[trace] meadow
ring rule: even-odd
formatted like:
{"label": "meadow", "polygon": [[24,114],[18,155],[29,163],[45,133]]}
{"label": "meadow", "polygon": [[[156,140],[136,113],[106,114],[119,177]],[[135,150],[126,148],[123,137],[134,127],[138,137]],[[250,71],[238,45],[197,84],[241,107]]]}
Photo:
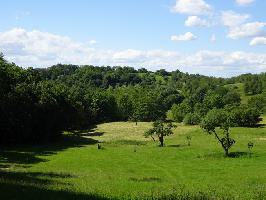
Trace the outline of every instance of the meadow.
{"label": "meadow", "polygon": [[[157,143],[143,136],[144,131],[151,127],[151,123],[143,122],[136,124],[132,122],[115,122],[102,124],[85,131],[65,134],[60,142],[51,145],[5,147],[1,149],[0,158],[0,199],[127,199],[266,199],[266,170],[265,166],[266,156],[266,130],[263,126],[256,128],[232,128],[232,137],[238,142],[232,147],[230,158],[225,158],[222,149],[213,136],[205,133],[197,126],[185,126],[178,123],[173,135],[166,137],[165,147],[159,147]],[[247,144],[251,140],[254,144],[251,157],[248,153]],[[187,136],[191,136],[191,146],[188,145]],[[97,149],[100,142],[101,149]]]}

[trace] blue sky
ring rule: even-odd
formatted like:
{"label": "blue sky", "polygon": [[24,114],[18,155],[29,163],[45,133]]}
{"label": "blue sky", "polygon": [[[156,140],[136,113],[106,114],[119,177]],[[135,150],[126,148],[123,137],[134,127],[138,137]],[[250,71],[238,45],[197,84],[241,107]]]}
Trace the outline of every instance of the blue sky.
{"label": "blue sky", "polygon": [[249,72],[256,73],[266,71],[266,17],[265,13],[266,1],[262,0],[150,0],[114,0],[110,1],[102,0],[70,0],[66,1],[60,0],[54,1],[11,0],[1,2],[0,25],[0,50],[5,54],[7,59],[25,67],[31,66],[36,67],[45,67],[58,63],[88,64],[101,65],[129,65],[137,68],[145,67],[151,70],[156,70],[162,68],[169,70],[179,69],[187,72],[218,76],[230,76]]}

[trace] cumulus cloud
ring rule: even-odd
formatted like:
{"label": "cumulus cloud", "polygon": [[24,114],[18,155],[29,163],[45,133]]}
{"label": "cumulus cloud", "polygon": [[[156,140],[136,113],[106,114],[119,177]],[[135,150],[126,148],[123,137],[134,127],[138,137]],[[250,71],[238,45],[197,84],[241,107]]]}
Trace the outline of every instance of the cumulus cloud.
{"label": "cumulus cloud", "polygon": [[209,27],[210,25],[210,23],[206,20],[199,18],[201,17],[195,16],[189,16],[185,22],[185,25],[189,27],[195,26],[198,27]]}
{"label": "cumulus cloud", "polygon": [[257,37],[253,38],[250,42],[251,47],[252,46],[259,45],[266,45],[266,37]]}
{"label": "cumulus cloud", "polygon": [[[266,69],[266,54],[260,54],[238,51],[234,52],[212,51],[200,51],[195,54],[187,57],[187,65],[201,68],[201,70],[210,70],[209,75],[213,74],[214,75],[220,75],[224,76],[225,71],[227,76],[234,75],[242,73],[252,72],[254,73],[261,72]],[[212,70],[215,69],[215,72]]]}
{"label": "cumulus cloud", "polygon": [[180,35],[175,35],[171,36],[171,40],[174,41],[189,41],[197,39],[197,37],[192,34],[194,33],[188,32],[184,33],[186,34]]}
{"label": "cumulus cloud", "polygon": [[211,13],[212,9],[210,5],[208,4],[203,0],[177,0],[175,5],[172,10],[177,13],[183,14],[194,15],[207,15]]}
{"label": "cumulus cloud", "polygon": [[[24,29],[19,28],[15,28],[8,31],[0,33],[0,48],[10,57],[15,61],[24,65],[25,64],[35,65],[39,63],[46,66],[56,62],[74,62],[78,61],[82,56],[84,61],[90,58],[90,57],[94,51],[94,49],[88,47],[81,43],[74,41],[70,38],[36,30],[31,31],[27,31]],[[33,62],[27,62],[31,60]]]}
{"label": "cumulus cloud", "polygon": [[256,0],[236,0],[236,3],[241,6],[245,6],[250,4],[254,2]]}
{"label": "cumulus cloud", "polygon": [[251,22],[253,23],[249,23],[243,24],[241,25],[230,29],[228,34],[227,36],[232,39],[237,39],[250,37],[254,37],[264,35],[265,33],[264,27],[266,26],[266,23],[260,22]]}
{"label": "cumulus cloud", "polygon": [[244,38],[261,36],[265,34],[265,32],[264,28],[266,25],[266,23],[262,22],[247,22],[248,19],[250,19],[250,15],[246,14],[241,14],[231,11],[224,11],[223,10],[221,19],[224,26],[227,26],[229,31],[228,32],[227,37],[233,39],[239,39]]}
{"label": "cumulus cloud", "polygon": [[262,54],[245,52],[240,51],[234,52],[212,51],[200,51],[189,54],[184,54],[176,51],[156,50],[144,50],[129,49],[121,51],[96,49],[82,43],[74,41],[68,37],[53,34],[39,31],[28,31],[20,28],[16,28],[5,32],[0,32],[0,48],[3,52],[8,60],[16,63],[21,66],[28,67],[47,67],[57,63],[76,64],[81,65],[85,64],[102,65],[117,65],[139,67],[146,67],[150,70],[156,70],[162,68],[169,70],[174,70],[178,69],[185,72],[219,76],[230,76],[242,73],[255,72],[261,72],[266,71],[266,53]]}
{"label": "cumulus cloud", "polygon": [[98,43],[96,40],[90,40],[89,43],[90,45],[94,45]]}
{"label": "cumulus cloud", "polygon": [[242,24],[247,21],[250,17],[250,15],[246,14],[241,14],[231,11],[222,11],[222,15],[221,18],[223,25],[224,25],[231,28],[231,27],[238,26]]}

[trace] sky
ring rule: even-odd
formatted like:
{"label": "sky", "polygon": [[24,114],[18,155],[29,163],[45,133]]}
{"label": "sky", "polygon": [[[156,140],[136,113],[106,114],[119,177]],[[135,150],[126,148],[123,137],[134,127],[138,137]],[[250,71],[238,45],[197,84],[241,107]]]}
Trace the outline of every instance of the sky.
{"label": "sky", "polygon": [[130,66],[138,69],[144,67],[152,71],[163,68],[169,71],[180,70],[184,72],[225,77],[235,76],[244,73],[255,73],[266,72],[266,0],[108,0],[29,0],[0,0],[1,5],[0,20],[0,52],[3,52],[7,60],[23,67],[47,67],[59,63],[67,64],[109,66]]}

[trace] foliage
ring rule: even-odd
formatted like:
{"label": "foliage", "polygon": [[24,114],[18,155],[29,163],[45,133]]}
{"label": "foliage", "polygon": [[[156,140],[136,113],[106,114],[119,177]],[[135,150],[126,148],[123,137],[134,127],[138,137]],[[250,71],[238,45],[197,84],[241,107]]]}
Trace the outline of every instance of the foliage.
{"label": "foliage", "polygon": [[244,90],[246,94],[252,94],[252,95],[256,94],[260,94],[262,91],[263,87],[262,87],[263,85],[261,84],[263,84],[259,76],[255,75],[249,75],[251,76],[247,76],[245,81],[244,82]]}
{"label": "foliage", "polygon": [[153,128],[150,129],[143,134],[147,137],[152,137],[154,141],[153,135],[156,135],[158,137],[160,144],[161,147],[165,146],[164,145],[164,137],[173,134],[173,133],[172,129],[176,126],[171,123],[165,123],[162,121],[155,121],[153,124]]}
{"label": "foliage", "polygon": [[[232,125],[232,121],[229,113],[223,110],[218,109],[214,109],[208,112],[208,113],[202,121],[201,126],[201,128],[205,130],[209,135],[214,134],[217,140],[218,140],[225,152],[225,156],[229,156],[229,150],[233,145],[235,142],[235,140],[230,137],[230,134],[229,129]],[[222,136],[219,136],[218,132],[215,128],[219,128],[223,131]]]}
{"label": "foliage", "polygon": [[255,127],[261,121],[260,114],[261,116],[261,112],[255,107],[251,107],[244,105],[242,105],[242,106],[230,108],[230,114],[231,120],[234,126],[245,127]]}
{"label": "foliage", "polygon": [[248,100],[248,107],[254,108],[262,112],[262,113],[266,113],[266,93],[265,93],[258,95],[254,96]]}
{"label": "foliage", "polygon": [[143,68],[138,70],[127,66],[101,67],[89,65],[79,66],[58,64],[48,68],[24,69],[6,61],[2,53],[0,55],[0,128],[1,132],[0,137],[2,143],[35,143],[53,140],[59,137],[64,130],[84,128],[102,122],[135,120],[135,122],[142,121],[148,121],[165,120],[167,112],[171,112],[174,121],[190,124],[197,124],[213,108],[223,108],[231,106],[235,108],[233,116],[238,119],[236,126],[255,126],[259,121],[259,113],[264,107],[263,102],[265,95],[261,94],[257,99],[253,98],[249,103],[250,109],[246,108],[241,111],[239,94],[225,87],[229,83],[244,82],[248,80],[259,80],[265,89],[265,73],[257,76],[245,75],[230,79],[226,79],[189,74],[178,71],[168,72],[163,69],[153,72],[147,70]]}
{"label": "foliage", "polygon": [[198,125],[201,121],[201,117],[196,113],[188,113],[185,117],[183,121],[184,124],[189,125]]}
{"label": "foliage", "polygon": [[183,103],[176,105],[178,104],[174,104],[171,109],[173,117],[174,120],[178,122],[182,122],[187,114],[191,112],[192,110],[192,109],[187,102],[183,101],[185,102],[181,102]]}

